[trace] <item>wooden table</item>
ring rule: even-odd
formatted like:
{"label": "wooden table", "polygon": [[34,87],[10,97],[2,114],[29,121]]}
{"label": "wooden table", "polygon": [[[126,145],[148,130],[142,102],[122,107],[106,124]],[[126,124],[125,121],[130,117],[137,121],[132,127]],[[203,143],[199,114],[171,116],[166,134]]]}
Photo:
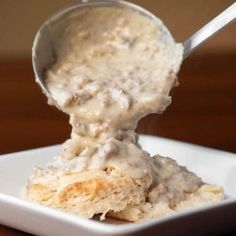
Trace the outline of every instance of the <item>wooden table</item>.
{"label": "wooden table", "polygon": [[[179,76],[180,86],[176,88],[172,91],[173,101],[163,115],[158,115],[154,114],[142,119],[138,126],[137,131],[141,133],[151,134],[198,144],[214,148],[222,149],[227,151],[236,152],[236,63],[236,54],[216,55],[201,55],[195,54],[188,59],[183,65]],[[61,143],[70,136],[70,127],[68,123],[68,117],[60,112],[56,109],[47,105],[45,96],[41,92],[40,88],[35,84],[30,60],[26,59],[25,60],[5,61],[0,61],[0,77],[1,81],[0,92],[0,154],[8,153],[26,149],[50,145],[57,143]],[[0,235],[28,235],[0,225]]]}

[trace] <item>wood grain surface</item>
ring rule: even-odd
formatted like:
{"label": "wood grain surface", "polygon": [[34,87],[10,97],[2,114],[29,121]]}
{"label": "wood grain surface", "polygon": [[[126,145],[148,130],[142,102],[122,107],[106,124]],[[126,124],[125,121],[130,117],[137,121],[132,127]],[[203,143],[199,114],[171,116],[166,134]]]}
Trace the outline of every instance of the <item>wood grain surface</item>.
{"label": "wood grain surface", "polygon": [[[236,54],[231,54],[220,55],[216,54],[200,55],[196,54],[189,57],[182,67],[179,77],[180,86],[172,90],[173,101],[166,111],[161,115],[152,114],[142,119],[138,126],[137,131],[142,133],[161,136],[193,143],[236,153]],[[0,143],[0,154],[8,153],[17,151],[60,143],[69,138],[70,130],[67,116],[56,109],[47,105],[45,97],[36,83],[35,84],[30,60],[7,61],[0,61]],[[21,233],[0,225],[0,235],[28,235],[25,233]]]}

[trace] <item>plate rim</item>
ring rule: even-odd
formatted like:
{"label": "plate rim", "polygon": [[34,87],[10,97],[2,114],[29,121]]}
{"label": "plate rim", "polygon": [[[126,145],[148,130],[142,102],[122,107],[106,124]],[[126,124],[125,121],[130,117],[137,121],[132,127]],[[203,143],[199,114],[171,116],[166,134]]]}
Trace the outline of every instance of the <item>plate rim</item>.
{"label": "plate rim", "polygon": [[136,232],[140,230],[146,229],[155,225],[166,223],[166,222],[180,219],[189,216],[193,214],[202,213],[219,208],[228,206],[236,204],[236,198],[225,199],[225,200],[219,202],[211,203],[195,208],[187,209],[180,212],[174,212],[173,214],[165,216],[158,218],[150,219],[146,221],[136,223],[118,224],[119,225],[105,223],[89,219],[85,219],[77,215],[75,215],[51,208],[34,203],[12,196],[6,194],[0,193],[0,204],[7,204],[11,207],[23,208],[26,210],[30,210],[34,213],[51,217],[58,220],[66,222],[72,224],[77,227],[81,227],[84,229],[89,231],[103,233],[107,234],[111,233],[122,234],[132,233]]}
{"label": "plate rim", "polygon": [[[230,198],[219,202],[206,204],[206,205],[196,208],[188,209],[159,218],[150,219],[146,221],[136,223],[118,224],[120,225],[113,224],[109,224],[93,220],[89,220],[70,213],[66,213],[59,210],[46,207],[39,204],[28,201],[15,196],[11,196],[0,191],[0,205],[3,204],[9,207],[16,207],[19,209],[28,209],[34,213],[39,214],[43,216],[48,216],[58,220],[66,222],[72,224],[76,227],[82,228],[91,232],[95,232],[99,233],[108,234],[112,233],[119,234],[124,234],[137,232],[144,229],[170,221],[177,220],[189,216],[193,214],[201,213],[223,207],[229,206],[232,204],[236,204],[236,196],[230,196]],[[141,139],[148,140],[152,139],[157,139],[162,141],[175,143],[178,145],[185,145],[185,146],[197,148],[198,150],[215,152],[222,153],[222,158],[227,158],[234,159],[234,153],[216,149],[194,144],[162,137],[150,135],[140,135]],[[15,155],[19,155],[25,153],[29,153],[33,151],[38,151],[49,148],[52,149],[59,148],[60,145],[51,145],[49,146],[41,147],[33,149],[0,155],[0,162],[6,158],[15,157]],[[216,157],[221,158],[221,154]]]}
{"label": "plate rim", "polygon": [[[178,145],[185,145],[189,147],[193,147],[199,149],[201,149],[207,151],[216,152],[220,152],[223,154],[230,155],[226,157],[228,158],[229,157],[234,159],[234,157],[231,157],[235,155],[235,159],[236,157],[236,153],[220,149],[218,149],[202,145],[193,143],[164,137],[160,136],[145,134],[139,134],[138,132],[138,140],[142,139],[156,139],[161,140],[165,142],[170,142],[175,143]],[[8,157],[9,159],[9,156],[17,154],[26,153],[34,151],[39,151],[44,149],[53,148],[58,148],[62,145],[60,142],[59,144],[55,144],[46,146],[42,146],[34,148],[27,149],[14,152],[10,152],[2,154],[0,154],[0,161],[4,158]]]}

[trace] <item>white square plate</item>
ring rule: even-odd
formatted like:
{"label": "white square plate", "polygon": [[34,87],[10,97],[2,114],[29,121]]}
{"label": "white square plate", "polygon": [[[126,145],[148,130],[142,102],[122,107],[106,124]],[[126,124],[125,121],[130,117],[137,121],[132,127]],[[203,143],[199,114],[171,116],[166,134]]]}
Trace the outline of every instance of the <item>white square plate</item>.
{"label": "white square plate", "polygon": [[32,167],[36,165],[42,166],[52,158],[59,150],[59,146],[54,146],[42,148],[0,156],[0,223],[12,227],[37,235],[64,235],[68,236],[81,235],[146,235],[199,235],[213,233],[219,233],[236,230],[236,154],[211,149],[194,145],[162,138],[142,135],[140,139],[142,146],[152,154],[159,154],[176,159],[179,164],[187,166],[189,170],[196,172],[206,182],[220,185],[224,187],[227,198],[223,201],[215,204],[211,204],[194,210],[189,210],[159,219],[155,219],[140,223],[133,224],[114,221],[99,222],[94,220],[86,220],[74,215],[62,212],[25,201],[22,197],[22,191],[32,171]]}

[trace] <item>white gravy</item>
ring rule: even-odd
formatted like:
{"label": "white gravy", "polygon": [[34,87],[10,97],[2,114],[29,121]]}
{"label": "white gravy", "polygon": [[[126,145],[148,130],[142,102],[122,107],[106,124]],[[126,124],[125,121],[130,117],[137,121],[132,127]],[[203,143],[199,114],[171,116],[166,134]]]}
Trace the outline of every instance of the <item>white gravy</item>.
{"label": "white gravy", "polygon": [[[135,179],[146,179],[144,187],[148,189],[152,185],[152,190],[149,195],[150,202],[155,202],[161,190],[165,199],[181,198],[180,193],[186,190],[191,192],[199,186],[201,180],[191,173],[181,174],[183,167],[179,167],[166,159],[160,157],[152,158],[139,145],[134,130],[140,118],[150,113],[161,113],[171,103],[170,91],[176,82],[176,75],[182,61],[182,55],[183,49],[181,44],[177,44],[167,32],[164,25],[158,20],[154,21],[135,11],[127,9],[107,7],[80,10],[69,17],[68,24],[56,48],[57,48],[56,63],[46,72],[46,82],[49,90],[59,107],[70,116],[70,122],[72,126],[71,138],[64,143],[62,152],[50,166],[51,169],[64,172],[69,171],[85,171],[89,169],[97,169],[116,168],[120,173],[130,176]],[[167,193],[163,190],[167,181],[171,180],[170,176],[177,176]],[[158,185],[158,189],[154,187]]]}

